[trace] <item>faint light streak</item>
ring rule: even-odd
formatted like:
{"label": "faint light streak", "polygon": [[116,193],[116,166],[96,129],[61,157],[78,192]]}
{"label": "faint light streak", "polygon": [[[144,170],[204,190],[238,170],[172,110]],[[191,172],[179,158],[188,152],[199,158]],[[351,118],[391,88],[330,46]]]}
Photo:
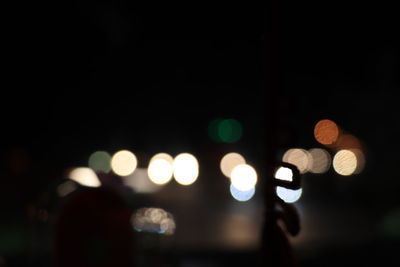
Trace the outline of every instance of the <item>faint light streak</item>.
{"label": "faint light streak", "polygon": [[98,172],[109,173],[111,169],[111,164],[110,166],[111,159],[111,155],[108,153],[104,151],[97,151],[93,153],[89,156],[88,162],[88,166],[96,172]]}
{"label": "faint light streak", "polygon": [[220,168],[222,172],[226,177],[230,178],[232,170],[238,165],[243,164],[247,163],[246,162],[243,156],[238,153],[233,152],[225,155],[221,160],[220,164]]}
{"label": "faint light streak", "polygon": [[303,174],[309,171],[310,167],[312,164],[312,160],[313,160],[310,154],[306,150],[298,148],[294,148],[287,150],[284,154],[281,161],[286,162],[295,165],[298,169],[301,174]]}
{"label": "faint light streak", "polygon": [[152,208],[142,208],[138,210],[133,214],[131,218],[131,222],[135,230],[139,232],[149,232],[170,235],[174,233],[176,226],[175,221],[172,214],[160,208],[150,207]]}
{"label": "faint light streak", "polygon": [[251,188],[255,187],[255,186],[257,182],[257,174],[254,168],[251,166],[247,164],[242,164],[238,165],[232,170],[231,175],[231,182],[235,188],[236,188],[241,191],[246,191],[251,190]]}
{"label": "faint light streak", "polygon": [[297,202],[300,198],[302,194],[302,188],[295,190],[293,190],[278,186],[276,189],[276,192],[279,198],[283,200],[284,202],[288,203],[292,203]]}
{"label": "faint light streak", "polygon": [[91,187],[99,187],[101,184],[96,174],[92,169],[85,167],[79,167],[71,170],[68,174],[68,178],[84,186]]}
{"label": "faint light streak", "polygon": [[289,181],[289,182],[293,181],[293,173],[291,169],[286,167],[279,167],[275,173],[275,178],[281,180],[285,181]]}
{"label": "faint light streak", "polygon": [[57,193],[60,197],[64,197],[71,193],[77,189],[77,187],[75,183],[71,181],[67,181],[61,184],[57,187]]}
{"label": "faint light streak", "polygon": [[135,192],[140,193],[153,193],[161,189],[162,187],[150,181],[150,180],[147,173],[147,169],[143,168],[137,168],[131,175],[124,177],[123,182],[125,185],[133,189]]}
{"label": "faint light streak", "polygon": [[320,143],[324,145],[331,145],[336,142],[339,136],[340,132],[339,128],[336,123],[331,120],[327,119],[323,119],[325,120],[321,120],[315,125],[314,130],[314,136],[316,140]]}
{"label": "faint light streak", "polygon": [[241,202],[244,202],[249,200],[254,196],[255,192],[255,187],[252,187],[251,189],[244,191],[242,191],[238,189],[232,184],[230,184],[230,192],[233,198]]}
{"label": "faint light streak", "polygon": [[148,168],[148,176],[150,180],[154,183],[158,185],[162,185],[167,183],[172,179],[173,173],[173,167],[171,163],[168,159],[160,158],[152,159],[150,162]]}
{"label": "faint light streak", "polygon": [[312,159],[311,164],[309,170],[310,172],[318,174],[326,173],[329,169],[330,168],[332,159],[328,151],[324,149],[318,148],[313,148],[308,151],[311,156]]}
{"label": "faint light streak", "polygon": [[333,161],[333,167],[335,171],[339,174],[343,176],[348,176],[354,174],[357,168],[357,157],[355,153],[353,151],[349,150],[339,150],[335,155]]}
{"label": "faint light streak", "polygon": [[182,153],[175,157],[173,164],[173,174],[175,179],[179,184],[184,185],[189,185],[193,183],[197,180],[199,173],[199,165],[197,159],[192,155],[188,153]]}
{"label": "faint light streak", "polygon": [[112,156],[111,163],[111,167],[114,173],[120,176],[127,176],[133,173],[137,166],[137,159],[135,155],[131,152],[127,150],[122,150],[117,152]]}

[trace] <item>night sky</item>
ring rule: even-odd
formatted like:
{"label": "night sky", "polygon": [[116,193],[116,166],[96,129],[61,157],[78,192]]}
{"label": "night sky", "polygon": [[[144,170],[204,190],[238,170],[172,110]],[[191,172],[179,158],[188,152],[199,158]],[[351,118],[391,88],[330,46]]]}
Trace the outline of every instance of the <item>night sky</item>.
{"label": "night sky", "polygon": [[[304,175],[304,197],[298,207],[305,225],[304,232],[294,244],[305,266],[315,266],[339,255],[346,255],[346,249],[355,250],[354,263],[362,251],[371,251],[369,260],[380,262],[394,251],[392,244],[400,244],[400,224],[394,227],[398,232],[387,238],[380,226],[390,214],[400,214],[398,159],[398,136],[400,129],[398,122],[399,55],[398,20],[390,7],[365,6],[361,7],[324,4],[317,6],[301,3],[288,7],[268,2],[262,5],[186,5],[141,6],[129,1],[64,1],[55,3],[31,3],[27,6],[10,7],[4,40],[5,65],[0,110],[2,115],[1,168],[1,206],[5,230],[9,224],[23,224],[26,206],[36,201],[62,174],[68,167],[86,165],[88,156],[98,149],[112,153],[120,149],[130,149],[143,158],[142,168],[152,154],[165,151],[174,155],[187,151],[198,155],[204,175],[193,204],[205,213],[218,214],[231,200],[229,195],[221,189],[212,189],[208,201],[199,192],[214,185],[219,157],[230,151],[242,151],[253,164],[263,170],[271,159],[277,160],[290,147],[323,147],[313,139],[313,126],[321,119],[330,118],[365,144],[366,168],[361,174],[349,177],[339,177],[332,169],[325,175]],[[244,136],[235,144],[214,143],[208,136],[208,124],[216,118],[234,118],[241,122]],[[19,151],[28,158],[26,173],[13,174],[10,157]],[[211,236],[199,242],[199,251],[211,243],[221,250],[230,249],[224,241],[213,243]],[[262,209],[259,194],[247,209],[253,215]],[[171,200],[167,207],[183,214],[187,211]],[[192,243],[198,237],[189,235],[181,238],[181,244]],[[224,203],[209,209],[212,201]],[[211,234],[211,227],[201,233]],[[165,192],[155,203],[169,194]]]}

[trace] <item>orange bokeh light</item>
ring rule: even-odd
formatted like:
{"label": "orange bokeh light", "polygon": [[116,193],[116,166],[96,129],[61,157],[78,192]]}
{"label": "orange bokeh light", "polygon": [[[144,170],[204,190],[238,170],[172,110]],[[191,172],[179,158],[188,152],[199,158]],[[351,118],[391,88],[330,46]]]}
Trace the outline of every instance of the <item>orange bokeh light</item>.
{"label": "orange bokeh light", "polygon": [[315,125],[314,132],[314,136],[316,140],[320,143],[324,145],[331,145],[336,142],[339,136],[339,128],[336,123],[331,120],[327,119],[323,119],[325,120],[321,120]]}

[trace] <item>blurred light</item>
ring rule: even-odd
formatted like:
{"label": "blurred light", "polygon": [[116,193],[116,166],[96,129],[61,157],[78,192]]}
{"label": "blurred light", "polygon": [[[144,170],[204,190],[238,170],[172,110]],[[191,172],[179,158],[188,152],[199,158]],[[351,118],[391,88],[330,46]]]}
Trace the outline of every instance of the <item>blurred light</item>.
{"label": "blurred light", "polygon": [[338,138],[339,134],[339,128],[333,120],[323,119],[325,120],[321,120],[315,125],[314,130],[314,136],[316,140],[320,143],[324,145],[330,145],[334,143],[335,143]]}
{"label": "blurred light", "polygon": [[237,153],[232,152],[225,155],[222,159],[220,163],[220,168],[222,172],[226,177],[230,178],[232,170],[238,165],[243,164],[247,163],[246,162],[243,156]]}
{"label": "blurred light", "polygon": [[131,221],[135,230],[141,232],[143,231],[148,232],[152,232],[169,235],[174,233],[176,227],[174,219],[171,213],[165,211],[165,210],[158,208],[141,208],[135,212],[132,216]]}
{"label": "blurred light", "polygon": [[62,184],[60,184],[57,188],[57,193],[60,197],[64,197],[71,193],[77,189],[77,187],[75,183],[71,181],[67,181]]}
{"label": "blurred light", "polygon": [[230,192],[234,199],[235,198],[237,200],[242,202],[250,200],[254,195],[255,193],[255,187],[253,187],[249,190],[245,191],[242,191],[238,189],[232,184],[230,184]]}
{"label": "blurred light", "polygon": [[228,143],[232,143],[236,142],[241,138],[242,134],[242,127],[240,123],[237,120],[233,119],[228,119],[221,121],[218,126],[218,135],[221,141]]}
{"label": "blurred light", "polygon": [[75,168],[71,170],[68,174],[68,178],[84,186],[93,187],[99,187],[101,184],[96,174],[92,169],[85,167],[78,167],[80,168]]}
{"label": "blurred light", "polygon": [[291,182],[292,180],[293,182],[293,173],[291,169],[289,168],[283,167],[279,167],[277,171],[275,173],[275,178],[278,179]]}
{"label": "blurred light", "polygon": [[353,151],[349,150],[339,150],[335,155],[333,161],[333,167],[335,171],[339,174],[344,176],[348,176],[354,174],[357,168],[357,157],[355,153]]}
{"label": "blurred light", "polygon": [[337,141],[334,145],[336,150],[349,149],[361,149],[362,147],[360,140],[356,137],[350,134],[343,134],[338,137]]}
{"label": "blurred light", "polygon": [[131,152],[127,150],[123,150],[116,152],[113,156],[111,160],[111,167],[114,173],[120,176],[127,176],[133,173],[137,166],[137,159],[135,155]]}
{"label": "blurred light", "polygon": [[355,171],[354,170],[354,174],[358,174],[361,173],[365,166],[365,156],[362,150],[358,149],[351,149],[351,150],[355,155],[357,159],[357,167]]}
{"label": "blurred light", "polygon": [[171,163],[166,160],[162,159],[155,159],[150,162],[148,169],[148,176],[150,180],[154,183],[158,185],[166,184],[167,183],[172,179],[173,173],[173,168],[171,164]]}
{"label": "blurred light", "polygon": [[253,167],[249,165],[245,164],[240,164],[233,169],[231,173],[231,181],[234,187],[241,191],[246,191],[251,190],[251,188],[255,187],[255,186],[257,182],[257,174]]}
{"label": "blurred light", "polygon": [[104,151],[96,151],[90,155],[88,162],[88,166],[96,172],[100,172],[109,173],[111,169],[110,160],[111,162],[111,155]]}
{"label": "blurred light", "polygon": [[129,187],[133,189],[135,192],[140,193],[153,193],[161,189],[161,186],[157,185],[150,181],[150,180],[147,173],[147,169],[143,168],[137,168],[131,175],[127,176],[123,179],[124,184]]}
{"label": "blurred light", "polygon": [[195,182],[197,179],[199,172],[199,167],[197,159],[192,155],[188,153],[182,153],[175,157],[173,164],[173,169],[174,177],[177,182],[182,185],[189,185]]}
{"label": "blurred light", "polygon": [[313,148],[315,149],[311,149],[308,151],[312,158],[311,164],[309,169],[311,169],[309,171],[313,173],[320,174],[327,172],[329,170],[331,163],[332,160],[330,155],[329,152],[324,149],[318,148]]}
{"label": "blurred light", "polygon": [[289,203],[293,203],[299,200],[302,194],[302,189],[293,190],[278,186],[276,189],[276,192],[279,198],[283,200],[284,202]]}
{"label": "blurred light", "polygon": [[285,162],[295,165],[298,169],[301,174],[303,174],[309,171],[309,169],[312,164],[312,158],[310,154],[306,150],[297,148],[292,148],[294,149],[288,149],[283,156],[282,161]]}
{"label": "blurred light", "polygon": [[150,163],[154,160],[158,159],[162,159],[167,161],[168,162],[172,165],[173,163],[173,157],[170,155],[166,153],[159,153],[155,155],[151,158]]}
{"label": "blurred light", "polygon": [[210,123],[208,127],[208,131],[209,137],[213,140],[211,141],[217,142],[221,142],[218,131],[220,122],[223,120],[218,118],[210,122]]}

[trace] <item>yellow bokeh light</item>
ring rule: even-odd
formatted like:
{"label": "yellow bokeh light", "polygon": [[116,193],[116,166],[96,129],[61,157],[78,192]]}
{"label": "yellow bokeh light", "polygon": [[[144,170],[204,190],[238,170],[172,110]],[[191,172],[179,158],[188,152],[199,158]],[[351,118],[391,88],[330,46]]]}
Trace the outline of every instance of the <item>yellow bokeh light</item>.
{"label": "yellow bokeh light", "polygon": [[116,152],[113,156],[111,160],[111,167],[114,173],[120,176],[127,176],[133,173],[137,166],[137,159],[135,155],[131,152],[127,150],[123,150]]}
{"label": "yellow bokeh light", "polygon": [[315,149],[311,149],[308,151],[312,158],[312,160],[309,171],[313,173],[320,174],[327,172],[329,169],[332,161],[329,152],[324,149],[318,148],[313,148]]}
{"label": "yellow bokeh light", "polygon": [[275,173],[275,178],[281,180],[285,181],[289,181],[289,182],[293,181],[293,173],[291,169],[286,167],[279,167]]}
{"label": "yellow bokeh light", "polygon": [[234,187],[241,191],[247,191],[251,189],[256,186],[257,180],[257,174],[253,167],[249,165],[245,164],[240,164],[233,169],[231,173],[231,181]]}
{"label": "yellow bokeh light", "polygon": [[101,184],[96,174],[92,169],[85,167],[79,167],[71,170],[68,174],[68,178],[84,186],[93,187],[99,187]]}
{"label": "yellow bokeh light", "polygon": [[197,180],[199,173],[199,167],[197,159],[192,155],[188,153],[182,153],[175,157],[173,164],[173,173],[175,179],[179,184],[184,185],[189,185],[193,183]]}
{"label": "yellow bokeh light", "polygon": [[159,153],[155,155],[151,158],[150,163],[154,160],[158,159],[162,159],[167,161],[168,162],[172,165],[173,163],[173,157],[170,155],[166,153]]}
{"label": "yellow bokeh light", "polygon": [[353,151],[349,150],[339,150],[335,155],[333,161],[333,167],[335,171],[339,174],[344,176],[348,176],[354,174],[357,168],[357,157],[355,153]]}
{"label": "yellow bokeh light", "polygon": [[166,184],[167,183],[172,179],[173,173],[173,167],[171,163],[166,160],[162,158],[158,158],[158,159],[151,160],[147,170],[149,179],[154,183],[158,185]]}
{"label": "yellow bokeh light", "polygon": [[310,154],[306,150],[298,148],[295,148],[287,150],[283,156],[282,161],[285,162],[295,165],[298,168],[299,172],[303,174],[309,171],[310,167],[312,164],[312,158]]}
{"label": "yellow bokeh light", "polygon": [[243,164],[247,163],[246,162],[243,156],[237,153],[232,152],[225,155],[221,160],[220,164],[220,168],[222,172],[226,177],[230,178],[232,170],[238,165]]}

